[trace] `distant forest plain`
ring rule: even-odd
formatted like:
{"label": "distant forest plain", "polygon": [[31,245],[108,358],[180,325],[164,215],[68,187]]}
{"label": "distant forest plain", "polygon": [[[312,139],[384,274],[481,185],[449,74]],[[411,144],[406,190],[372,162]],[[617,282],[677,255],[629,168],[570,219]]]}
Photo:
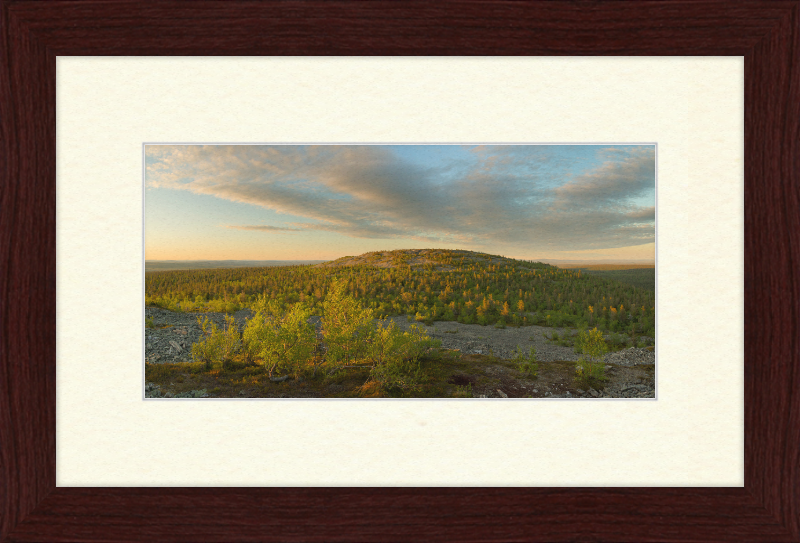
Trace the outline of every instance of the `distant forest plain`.
{"label": "distant forest plain", "polygon": [[146,304],[179,311],[210,311],[233,312],[252,305],[263,294],[287,310],[292,303],[303,302],[321,310],[324,295],[330,282],[338,278],[348,282],[348,292],[367,306],[384,315],[411,315],[421,321],[441,320],[480,324],[540,324],[562,326],[597,325],[602,329],[654,336],[655,316],[655,267],[651,264],[569,263],[558,267],[546,263],[512,259],[483,253],[444,250],[374,252],[327,262],[310,261],[149,261],[146,265]]}

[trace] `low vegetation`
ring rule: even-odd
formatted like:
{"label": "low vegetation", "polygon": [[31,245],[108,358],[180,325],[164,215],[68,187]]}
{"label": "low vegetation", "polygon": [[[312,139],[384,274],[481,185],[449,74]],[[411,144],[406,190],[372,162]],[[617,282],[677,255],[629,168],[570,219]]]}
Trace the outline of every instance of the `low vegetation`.
{"label": "low vegetation", "polygon": [[623,284],[630,285],[636,288],[646,290],[655,291],[655,267],[641,268],[609,269],[579,269],[585,274],[590,274],[599,277],[617,281]]}
{"label": "low vegetation", "polygon": [[[597,271],[561,269],[546,264],[466,251],[432,250],[380,251],[317,265],[259,268],[213,269],[146,273],[146,304],[177,311],[197,312],[210,311],[232,313],[244,308],[253,308],[266,297],[283,311],[300,302],[318,316],[324,312],[323,303],[334,281],[345,281],[347,294],[379,316],[409,315],[409,319],[428,324],[438,321],[455,321],[468,324],[494,325],[498,327],[536,325],[558,327],[596,327],[600,330],[623,333],[631,337],[655,335],[655,306],[653,269]],[[632,283],[621,276],[606,276],[613,273],[651,274]]]}
{"label": "low vegetation", "polygon": [[576,364],[576,379],[579,385],[583,388],[592,388],[601,389],[606,378],[605,373],[605,364],[603,361],[603,357],[608,350],[607,344],[601,332],[595,328],[589,331],[583,331],[579,333],[575,343],[576,351],[584,354]]}
{"label": "low vegetation", "polygon": [[[501,383],[487,368],[496,367],[514,378],[501,384],[508,395],[526,398],[523,383],[535,383],[543,375],[574,387],[602,390],[607,379],[602,355],[625,347],[651,345],[655,333],[654,290],[598,275],[630,270],[563,270],[544,264],[470,252],[429,250],[423,251],[381,251],[314,266],[201,270],[146,273],[146,304],[177,311],[232,313],[248,307],[253,315],[244,323],[227,314],[222,328],[201,315],[198,321],[205,337],[191,347],[193,364],[146,364],[146,380],[184,394],[203,389],[212,397],[471,397],[479,390],[495,391]],[[578,362],[539,362],[534,349],[526,353],[518,348],[510,360],[444,350],[426,334],[425,326],[441,320],[498,327],[537,325],[553,327],[548,339],[583,355]],[[402,332],[386,316],[405,314],[414,325]],[[653,272],[645,268],[631,272]],[[152,318],[145,325],[153,328]]]}
{"label": "low vegetation", "polygon": [[[283,380],[271,380],[262,365],[240,363],[226,369],[218,368],[208,371],[202,363],[164,364],[146,364],[145,380],[160,386],[162,390],[171,392],[176,396],[203,389],[209,397],[224,398],[248,397],[329,398],[472,398],[476,390],[495,391],[498,387],[511,392],[500,377],[486,373],[487,368],[501,368],[515,379],[523,382],[533,377],[519,373],[511,362],[501,361],[483,355],[458,353],[453,351],[435,349],[422,353],[416,361],[391,375],[375,375],[370,366],[346,369],[332,373],[318,373],[316,378],[308,376]],[[570,379],[572,364],[555,362],[542,364],[551,371],[557,372],[561,381],[566,382]],[[515,397],[527,397],[527,394],[511,394]]]}
{"label": "low vegetation", "polygon": [[593,271],[616,270],[650,269],[655,269],[655,264],[608,264],[610,263],[594,264],[581,263],[579,264],[559,264],[557,267],[567,269],[579,269]]}
{"label": "low vegetation", "polygon": [[512,361],[518,371],[522,374],[532,377],[536,377],[539,367],[535,350],[532,346],[527,357],[518,346]]}
{"label": "low vegetation", "polygon": [[255,315],[248,321],[241,334],[233,316],[225,316],[225,328],[221,329],[206,319],[197,318],[205,337],[192,346],[192,359],[203,371],[227,374],[259,366],[271,382],[280,382],[289,379],[324,380],[332,376],[348,374],[348,370],[367,370],[365,385],[381,392],[401,391],[410,392],[419,389],[422,376],[419,360],[427,351],[441,344],[433,340],[421,329],[413,325],[410,331],[402,331],[384,320],[374,325],[374,310],[364,307],[346,293],[346,282],[338,281],[333,283],[323,304],[324,314],[321,320],[321,338],[317,337],[314,325],[310,322],[311,308],[301,303],[294,304],[284,311],[279,304],[265,296],[260,297],[254,305]]}

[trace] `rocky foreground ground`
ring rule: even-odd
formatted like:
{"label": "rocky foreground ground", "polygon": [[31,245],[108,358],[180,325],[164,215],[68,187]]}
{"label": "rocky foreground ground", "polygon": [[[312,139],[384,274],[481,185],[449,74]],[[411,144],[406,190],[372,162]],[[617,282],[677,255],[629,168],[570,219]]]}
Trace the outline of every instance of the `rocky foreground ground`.
{"label": "rocky foreground ground", "polygon": [[[475,397],[534,397],[557,398],[585,397],[655,398],[655,350],[651,348],[630,348],[607,354],[604,360],[608,379],[603,390],[575,388],[565,371],[540,372],[540,378],[528,382],[512,377],[513,370],[500,365],[485,370],[502,386],[496,389],[475,390]],[[576,362],[580,357],[572,347],[558,345],[548,339],[554,330],[562,336],[566,330],[535,326],[499,329],[494,327],[447,322],[437,322],[432,326],[409,322],[406,317],[393,317],[394,324],[403,330],[415,324],[424,328],[429,335],[442,342],[442,348],[457,351],[466,355],[496,356],[501,359],[510,359],[518,348],[527,354],[531,347],[535,348],[537,359],[542,362]],[[202,330],[196,319],[207,318],[221,328],[225,325],[223,313],[177,313],[158,308],[146,307],[145,317],[152,320],[153,328],[145,328],[145,359],[149,364],[191,362],[191,345],[202,339]],[[238,326],[243,327],[252,314],[246,309],[233,314]],[[146,395],[158,397],[163,394],[151,385]],[[319,326],[319,317],[312,317],[312,322]],[[471,383],[468,375],[463,384]]]}

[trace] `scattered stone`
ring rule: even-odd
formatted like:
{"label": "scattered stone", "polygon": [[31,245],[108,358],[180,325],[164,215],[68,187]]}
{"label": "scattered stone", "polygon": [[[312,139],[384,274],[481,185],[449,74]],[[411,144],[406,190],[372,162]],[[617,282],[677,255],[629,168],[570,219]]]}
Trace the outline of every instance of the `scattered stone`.
{"label": "scattered stone", "polygon": [[174,398],[204,398],[209,396],[206,389],[199,390],[194,390],[177,394],[174,395]]}
{"label": "scattered stone", "polygon": [[627,387],[621,390],[623,391],[620,392],[625,392],[631,390],[636,390],[643,391],[648,390],[648,388],[650,388],[645,385],[640,385],[636,384],[638,385],[632,385]]}
{"label": "scattered stone", "polygon": [[[575,353],[573,347],[565,347],[546,340],[544,336],[556,331],[564,338],[575,331],[536,326],[500,329],[489,326],[483,327],[475,324],[447,323],[448,329],[458,330],[456,334],[444,334],[441,329],[436,331],[436,338],[442,341],[442,348],[483,355],[492,354],[501,359],[511,359],[518,346],[525,353],[532,345],[536,350],[537,358],[543,362],[558,361],[577,362],[582,355]],[[145,358],[146,363],[192,363],[191,348],[193,344],[203,340],[204,336],[197,319],[207,319],[221,329],[225,328],[224,313],[178,313],[154,307],[145,307],[145,316],[154,320],[155,328],[143,329]],[[652,369],[640,367],[655,364],[654,348],[627,348],[604,356],[608,378],[604,391],[596,391],[597,396],[582,389],[569,394],[557,390],[548,392],[548,382],[540,382],[543,392],[536,388],[532,391],[539,397],[555,398],[568,397],[655,398],[655,386]],[[233,314],[241,331],[252,315],[247,309]],[[404,317],[389,317],[399,329],[406,329],[413,324]],[[145,397],[165,397],[164,392],[153,385],[145,390]],[[487,363],[486,373],[493,377],[504,374],[505,369]],[[308,319],[316,325],[319,338],[320,316]],[[497,393],[482,389],[486,397],[503,397]],[[570,386],[571,382],[558,384],[559,387]],[[518,396],[521,389],[516,389],[512,396]],[[276,378],[283,381],[291,376]],[[510,377],[520,379],[514,372]],[[209,397],[193,395],[184,397]],[[644,338],[645,344],[652,341]]]}
{"label": "scattered stone", "polygon": [[505,394],[502,390],[498,389],[497,390],[497,391],[501,397],[506,398],[508,398],[507,394]]}
{"label": "scattered stone", "polygon": [[633,347],[612,353],[606,355],[604,359],[606,363],[614,364],[624,366],[649,365],[655,364],[655,352],[644,348],[638,348]]}
{"label": "scattered stone", "polygon": [[159,386],[153,383],[145,383],[145,398],[153,397],[157,398],[162,397],[162,393]]}

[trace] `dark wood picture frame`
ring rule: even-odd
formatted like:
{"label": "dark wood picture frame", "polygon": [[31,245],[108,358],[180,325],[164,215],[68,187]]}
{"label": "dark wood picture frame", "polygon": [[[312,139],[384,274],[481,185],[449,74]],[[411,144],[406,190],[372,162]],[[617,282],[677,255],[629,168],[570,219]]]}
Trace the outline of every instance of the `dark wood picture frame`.
{"label": "dark wood picture frame", "polygon": [[[497,541],[547,540],[552,541],[800,541],[800,371],[798,346],[800,235],[800,1],[514,1],[376,2],[130,1],[86,0],[0,1],[0,124],[2,145],[0,209],[0,541],[375,541],[380,540]],[[734,55],[745,58],[745,486],[741,488],[57,488],[56,475],[56,171],[55,68],[57,55]]]}

